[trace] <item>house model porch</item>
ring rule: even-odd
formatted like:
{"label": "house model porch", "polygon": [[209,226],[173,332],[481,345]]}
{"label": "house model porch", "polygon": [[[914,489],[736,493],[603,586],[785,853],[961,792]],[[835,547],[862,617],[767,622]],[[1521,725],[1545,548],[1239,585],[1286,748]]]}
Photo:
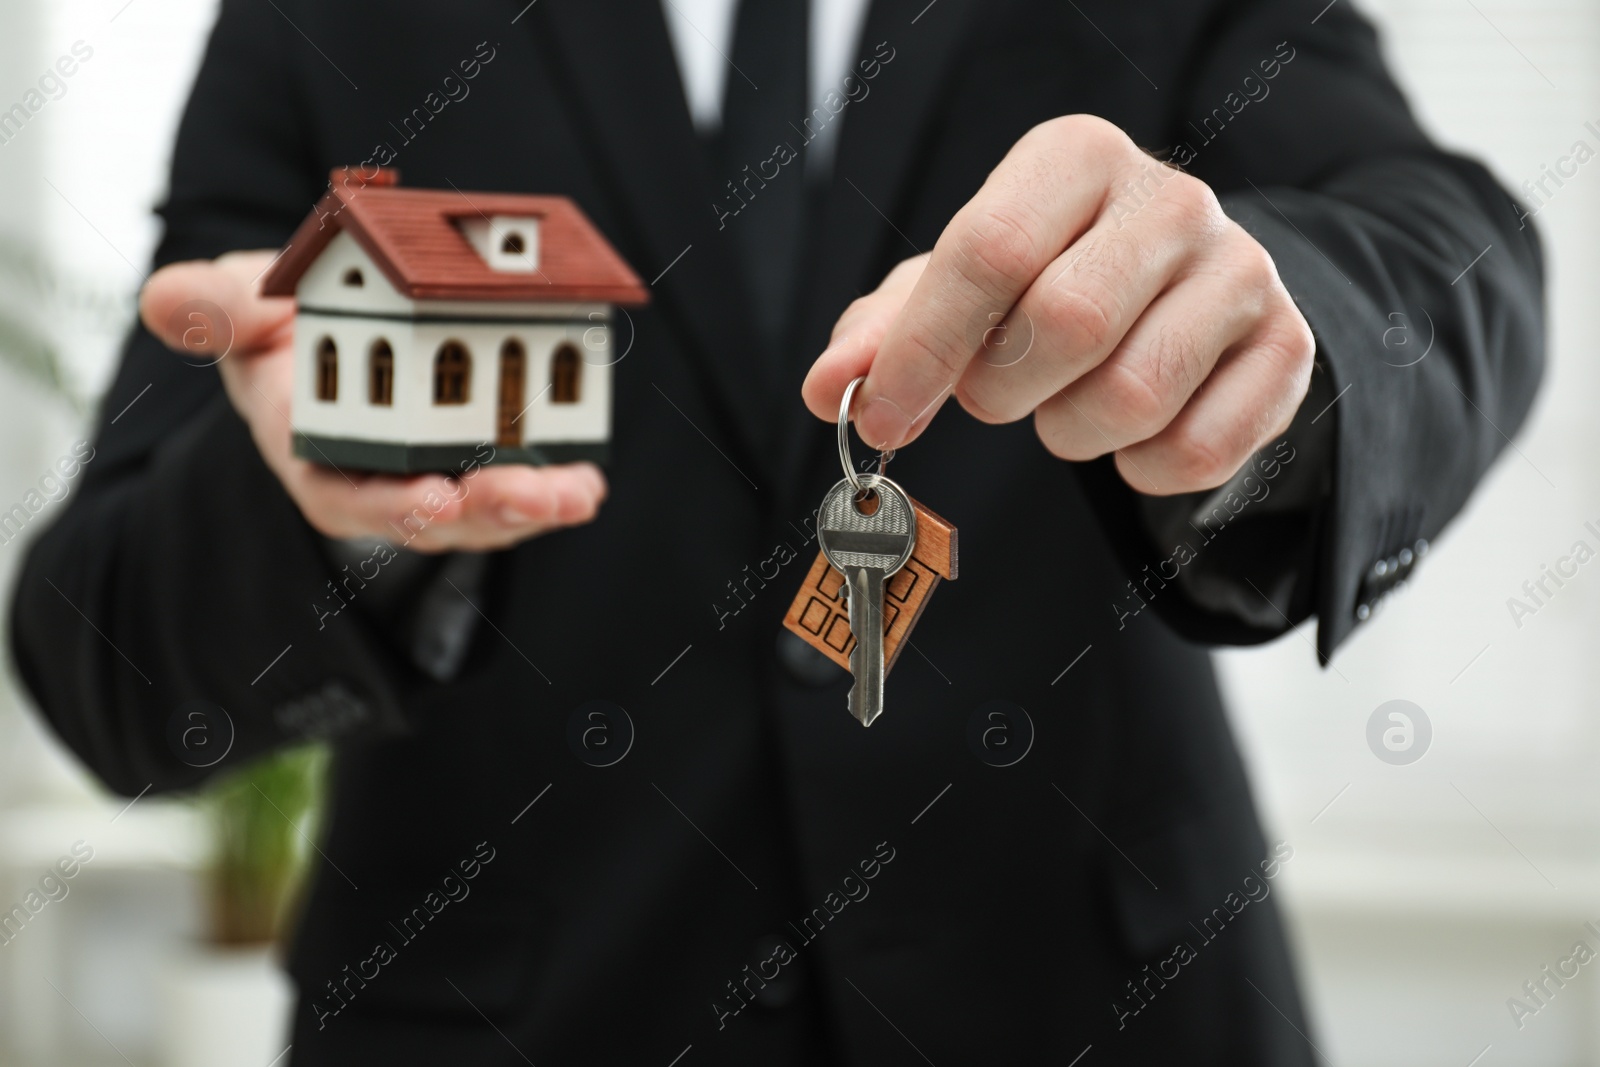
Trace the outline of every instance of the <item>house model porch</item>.
{"label": "house model porch", "polygon": [[647,288],[568,198],[399,188],[395,171],[341,171],[262,281],[264,294],[297,297],[292,414],[296,455],[335,467],[401,473],[460,470],[464,463],[606,461],[610,439],[612,374],[633,334],[626,328],[617,348],[615,308],[646,304]]}

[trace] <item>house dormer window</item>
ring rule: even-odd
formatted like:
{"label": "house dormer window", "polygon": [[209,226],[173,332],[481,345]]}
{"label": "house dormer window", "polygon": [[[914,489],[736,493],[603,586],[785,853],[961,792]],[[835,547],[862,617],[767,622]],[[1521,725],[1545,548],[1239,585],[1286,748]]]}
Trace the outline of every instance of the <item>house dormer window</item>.
{"label": "house dormer window", "polygon": [[338,381],[338,367],[337,346],[331,337],[325,336],[318,341],[315,351],[316,371],[316,399],[325,402],[333,402],[337,400]]}
{"label": "house dormer window", "polygon": [[507,273],[535,273],[539,271],[541,219],[536,216],[476,215],[457,219],[456,223],[462,235],[492,271]]}
{"label": "house dormer window", "polygon": [[345,286],[358,288],[364,286],[364,279],[362,271],[358,268],[349,268],[344,274],[342,281]]}
{"label": "house dormer window", "polygon": [[442,344],[436,356],[434,366],[434,404],[439,405],[462,405],[468,402],[470,392],[471,358],[465,346],[460,341],[450,340]]}

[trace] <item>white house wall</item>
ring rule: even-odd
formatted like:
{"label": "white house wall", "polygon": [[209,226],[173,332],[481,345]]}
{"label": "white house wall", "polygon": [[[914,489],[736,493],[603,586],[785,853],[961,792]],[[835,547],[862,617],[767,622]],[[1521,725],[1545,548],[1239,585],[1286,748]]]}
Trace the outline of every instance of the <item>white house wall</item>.
{"label": "white house wall", "polygon": [[[529,371],[524,404],[532,404],[522,421],[532,423],[523,433],[526,443],[553,442],[605,442],[610,440],[613,378],[611,332],[609,325],[551,325],[528,330]],[[580,356],[578,403],[554,403],[550,387],[554,351],[563,343],[571,344]]]}
{"label": "white house wall", "polygon": [[[496,440],[501,345],[510,338],[521,342],[526,353],[523,401],[526,411],[517,423],[524,443],[557,442],[603,442],[609,439],[611,402],[610,328],[577,324],[422,321],[327,315],[302,310],[297,321],[292,421],[298,431],[321,436],[401,443],[457,444]],[[434,356],[451,339],[464,344],[472,360],[467,403],[458,405],[433,404]],[[580,353],[579,401],[571,404],[554,404],[550,387],[554,351],[564,343],[571,343]],[[383,406],[369,403],[369,354],[374,341],[387,339],[394,353],[393,405]],[[316,399],[316,349],[324,336],[335,341],[338,363],[338,390],[334,402]]]}
{"label": "white house wall", "polygon": [[[386,320],[300,313],[297,319],[294,344],[296,363],[291,418],[295,430],[326,437],[398,442],[408,441],[422,422],[414,405],[408,403],[414,390],[400,384],[416,360],[407,357],[415,350],[414,323],[404,319]],[[369,354],[372,343],[381,337],[389,342],[394,352],[395,378],[392,407],[369,403]],[[338,364],[338,389],[334,402],[316,399],[316,348],[325,336],[336,344]],[[431,361],[430,357],[428,391],[423,397],[431,408]]]}
{"label": "white house wall", "polygon": [[[303,274],[297,286],[297,299],[301,306],[410,316],[414,309],[413,302],[398,292],[349,233],[341,230]],[[364,285],[358,287],[346,286],[342,279],[351,268],[361,270]]]}
{"label": "white house wall", "polygon": [[[341,231],[307,270],[296,289],[299,308],[294,344],[296,365],[292,419],[296,430],[317,436],[410,444],[475,444],[496,439],[501,347],[508,340],[519,340],[525,351],[524,413],[517,424],[523,442],[607,442],[610,432],[612,354],[609,304],[585,303],[411,300],[397,291],[349,234]],[[462,342],[472,359],[466,404],[433,404],[434,360],[441,345],[450,340]],[[567,342],[580,354],[578,403],[552,402],[551,367],[555,349]],[[387,407],[369,403],[369,353],[378,339],[387,340],[394,353],[393,403]],[[324,336],[335,341],[338,363],[338,389],[335,401],[316,399],[316,350]],[[353,288],[342,281],[351,268],[362,271],[363,286]]]}
{"label": "white house wall", "polygon": [[[574,325],[479,323],[421,321],[414,324],[417,359],[405,361],[405,388],[415,420],[406,440],[415,443],[449,443],[493,441],[496,433],[501,347],[509,338],[521,342],[526,353],[523,404],[527,411],[517,422],[524,443],[555,442],[602,442],[608,439],[610,426],[610,369],[606,353],[585,352],[583,336],[587,328],[592,345],[599,330]],[[433,355],[450,339],[464,343],[472,359],[472,375],[466,405],[433,405]],[[551,366],[555,349],[563,343],[571,343],[587,361],[580,369],[578,403],[552,403]],[[396,403],[400,403],[400,361],[397,356]]]}

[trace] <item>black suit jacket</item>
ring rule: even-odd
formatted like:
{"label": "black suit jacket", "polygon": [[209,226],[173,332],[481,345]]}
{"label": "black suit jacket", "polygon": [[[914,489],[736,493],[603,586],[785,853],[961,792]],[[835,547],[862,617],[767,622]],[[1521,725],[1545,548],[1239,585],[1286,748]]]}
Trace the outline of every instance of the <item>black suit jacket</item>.
{"label": "black suit jacket", "polygon": [[[617,374],[611,496],[594,525],[537,539],[497,558],[480,607],[489,622],[454,682],[429,682],[359,610],[317,623],[330,571],[321,545],[264,466],[210,371],[187,366],[138,332],[112,389],[100,435],[79,495],[32,551],[15,602],[15,650],[26,680],[61,737],[116,791],[186,788],[205,776],[173,746],[168,727],[187,700],[220,704],[237,732],[227,765],[304,735],[337,737],[333,811],[291,962],[301,993],[294,1062],[485,1063],[907,1063],[1082,1062],[1311,1063],[1267,877],[1293,852],[1263,842],[1202,644],[1266,640],[1284,631],[1204,610],[1159,580],[1174,546],[1151,544],[1136,503],[1105,464],[1071,465],[1046,455],[1028,424],[984,427],[952,407],[893,464],[897,480],[961,527],[961,578],[941,589],[889,683],[887,714],[866,732],[844,710],[845,676],[810,674],[778,644],[779,620],[814,551],[806,520],[838,473],[830,429],[804,413],[796,388],[838,312],[900,259],[926,247],[1020,134],[1051,116],[1092,111],[1187,164],[1266,247],[1315,330],[1338,433],[1325,506],[1244,539],[1206,541],[1245,580],[1286,552],[1302,562],[1265,595],[1297,622],[1315,613],[1326,657],[1394,574],[1374,564],[1439,533],[1527,411],[1542,363],[1541,269],[1534,235],[1481,166],[1438,150],[1418,129],[1350,6],[1261,1],[876,0],[860,51],[894,53],[843,116],[838,158],[816,222],[799,329],[776,396],[758,365],[733,253],[711,201],[719,180],[696,145],[657,1],[226,1],[178,140],[159,262],[282,243],[337,165],[368,160],[384,144],[410,186],[567,193],[655,287]],[[1008,768],[978,743],[997,699],[1032,719],[1032,749]],[[596,720],[624,735],[620,706],[633,726],[626,758],[599,768],[581,735]],[[1429,356],[1410,367],[1385,337],[1432,328]]]}

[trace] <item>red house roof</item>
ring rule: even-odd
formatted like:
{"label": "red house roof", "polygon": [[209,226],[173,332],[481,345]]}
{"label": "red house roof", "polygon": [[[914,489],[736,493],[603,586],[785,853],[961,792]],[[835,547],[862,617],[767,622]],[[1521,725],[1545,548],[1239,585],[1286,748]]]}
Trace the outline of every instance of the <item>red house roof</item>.
{"label": "red house roof", "polygon": [[[374,176],[364,176],[351,167],[333,171],[330,188],[295,232],[287,247],[262,280],[263,295],[292,296],[301,277],[339,231],[346,229],[398,291],[411,299],[588,302],[636,306],[648,303],[649,291],[574,202],[564,197],[399,188],[397,171],[379,168]],[[501,215],[539,217],[538,269],[530,273],[499,271],[491,268],[463,234],[459,222]]]}

